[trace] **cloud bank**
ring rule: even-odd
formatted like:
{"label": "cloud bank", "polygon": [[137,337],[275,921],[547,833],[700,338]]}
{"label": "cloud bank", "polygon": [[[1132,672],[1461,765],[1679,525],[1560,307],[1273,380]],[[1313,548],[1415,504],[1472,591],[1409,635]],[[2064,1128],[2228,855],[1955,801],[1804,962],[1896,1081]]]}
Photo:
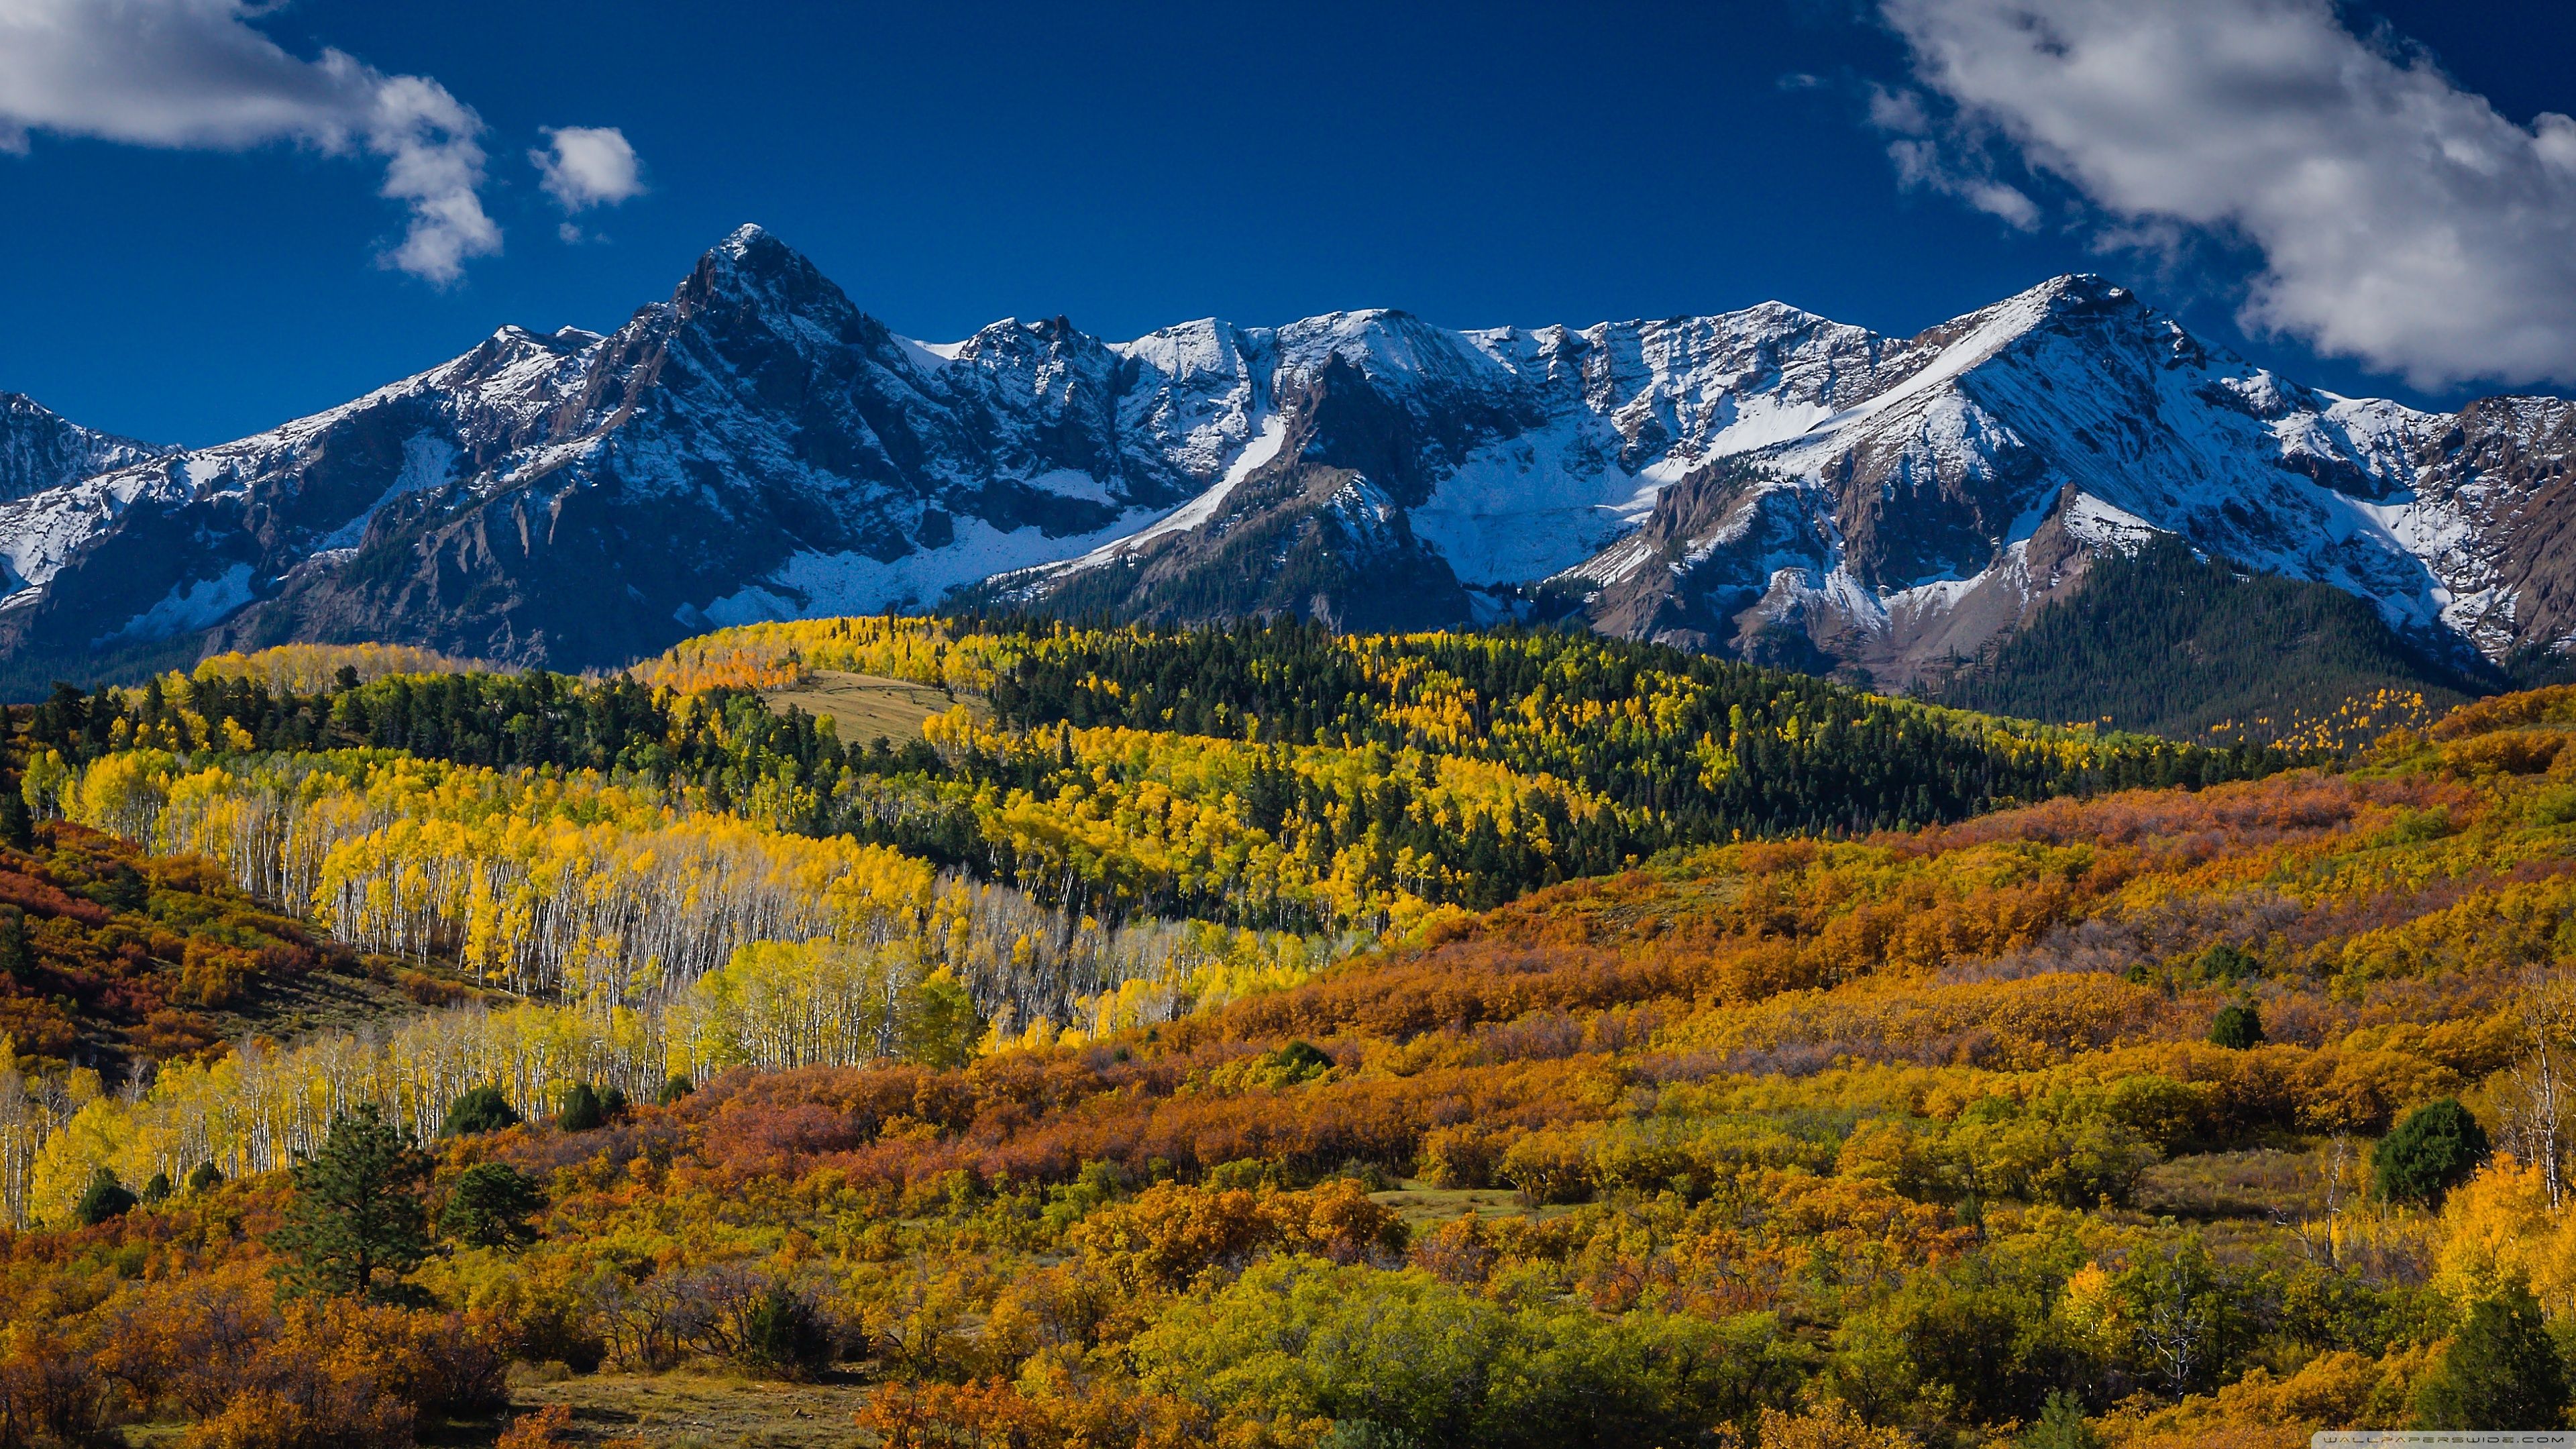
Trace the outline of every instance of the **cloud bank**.
{"label": "cloud bank", "polygon": [[1994,172],[1998,151],[2081,192],[2113,241],[2197,231],[2249,244],[2263,257],[2242,320],[2432,388],[2473,380],[2576,382],[2576,120],[2550,112],[2520,126],[2445,75],[2427,54],[2349,32],[2325,0],[1881,0],[1883,16],[1910,46],[1917,79],[1937,104],[1914,92],[1885,93],[1872,108],[1905,180],[1953,194],[2020,227],[2038,223],[2040,207]]}
{"label": "cloud bank", "polygon": [[[0,0],[0,149],[24,154],[33,132],[177,149],[236,150],[283,142],[337,155],[370,154],[385,163],[381,194],[404,204],[410,216],[404,237],[382,255],[382,263],[441,285],[456,281],[470,258],[498,253],[503,237],[480,200],[486,165],[481,117],[432,78],[382,73],[333,48],[308,61],[289,54],[249,23],[273,6],[266,0]],[[569,127],[548,131],[551,149],[533,153],[547,190],[568,212],[624,200],[642,191],[636,153],[615,128]]]}
{"label": "cloud bank", "polygon": [[157,147],[232,150],[286,140],[337,155],[363,150],[387,163],[381,194],[404,203],[411,213],[406,235],[384,258],[386,264],[443,285],[456,279],[466,258],[498,252],[501,235],[477,196],[484,169],[480,118],[433,79],[383,74],[334,49],[311,61],[296,59],[246,22],[261,9],[247,0],[0,0],[0,147],[23,153],[33,131]]}

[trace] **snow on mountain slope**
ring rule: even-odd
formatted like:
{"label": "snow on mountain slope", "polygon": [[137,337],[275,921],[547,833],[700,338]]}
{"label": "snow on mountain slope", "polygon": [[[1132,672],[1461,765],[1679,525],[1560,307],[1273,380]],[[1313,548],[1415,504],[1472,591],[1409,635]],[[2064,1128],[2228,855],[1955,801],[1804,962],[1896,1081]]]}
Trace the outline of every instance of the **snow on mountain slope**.
{"label": "snow on mountain slope", "polygon": [[175,450],[78,426],[22,394],[0,392],[0,499],[14,499],[70,485],[97,474]]}
{"label": "snow on mountain slope", "polygon": [[[2506,525],[2530,499],[2531,469],[2506,477],[2460,464],[2491,425],[2313,392],[2202,344],[2128,292],[2091,277],[2066,277],[1921,335],[1896,350],[1902,373],[1795,437],[1743,450],[1725,475],[1694,482],[1726,506],[1682,511],[1565,576],[1602,627],[1713,647],[1750,648],[1756,635],[1798,632],[1828,657],[1861,663],[1884,683],[1902,683],[1954,653],[1971,652],[2081,574],[2084,558],[2156,531],[2180,535],[2205,552],[2368,597],[2392,626],[2438,648],[2468,643],[2491,656],[2568,637],[2531,638],[2499,592]],[[2031,574],[2031,545],[2046,529],[2049,571]],[[2516,439],[2548,432],[2527,418],[2508,427]]]}
{"label": "snow on mountain slope", "polygon": [[1871,334],[1774,303],[1720,316],[1600,325],[1580,331],[1500,329],[1466,336],[1540,398],[1546,423],[1470,453],[1414,513],[1416,531],[1442,551],[1468,581],[1487,585],[1526,582],[1561,571],[1644,522],[1658,493],[1706,458],[1755,449],[1803,434],[1903,362]]}
{"label": "snow on mountain slope", "polygon": [[1888,338],[1775,303],[1699,318],[1456,332],[1389,309],[1333,313],[1271,329],[1204,319],[1112,344],[1057,319],[1006,320],[944,345],[899,337],[774,237],[747,226],[707,253],[675,291],[609,334],[503,328],[465,356],[265,434],[183,453],[87,434],[17,399],[0,412],[0,650],[45,656],[213,629],[208,644],[381,637],[527,663],[613,664],[715,622],[931,605],[961,586],[1017,602],[1177,618],[1282,611],[1404,625],[1522,612],[1568,596],[1598,629],[1821,666],[1855,662],[1892,685],[1981,645],[2081,580],[2087,559],[2164,531],[2207,551],[2362,594],[2401,630],[2499,657],[2576,638],[2576,531],[2564,524],[2576,415],[2558,399],[2491,399],[2447,418],[2308,390],[2206,346],[2117,286],[2068,276],[1909,338]]}

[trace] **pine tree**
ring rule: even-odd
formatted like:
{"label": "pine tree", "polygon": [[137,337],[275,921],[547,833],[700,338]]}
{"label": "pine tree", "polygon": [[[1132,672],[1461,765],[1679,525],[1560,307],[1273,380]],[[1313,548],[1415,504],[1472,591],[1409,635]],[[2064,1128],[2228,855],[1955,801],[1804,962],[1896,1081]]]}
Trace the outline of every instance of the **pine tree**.
{"label": "pine tree", "polygon": [[2489,1139],[2481,1126],[2456,1098],[2444,1097],[2411,1111],[2373,1150],[2373,1166],[2378,1192],[2386,1200],[2437,1205],[2449,1189],[2468,1177],[2489,1152]]}
{"label": "pine tree", "polygon": [[485,1085],[472,1088],[461,1094],[453,1101],[444,1119],[438,1135],[442,1137],[459,1137],[504,1129],[518,1124],[523,1120],[497,1085]]}
{"label": "pine tree", "polygon": [[564,1093],[556,1122],[558,1129],[566,1133],[590,1131],[603,1125],[605,1118],[599,1097],[587,1083],[577,1083]]}
{"label": "pine tree", "polygon": [[111,1170],[103,1166],[95,1171],[74,1209],[74,1218],[81,1226],[94,1226],[125,1214],[136,1206],[137,1200],[134,1194],[123,1186]]}
{"label": "pine tree", "polygon": [[835,1352],[830,1326],[810,1301],[782,1285],[772,1284],[760,1292],[744,1316],[742,1354],[754,1365],[800,1377],[828,1366]]}
{"label": "pine tree", "polygon": [[2209,1041],[2216,1045],[2233,1050],[2246,1050],[2262,1043],[2266,1039],[2257,1009],[2252,1004],[2232,1004],[2221,1009],[2214,1017],[2208,1036]]}
{"label": "pine tree", "polygon": [[458,1176],[438,1217],[439,1230],[450,1238],[474,1247],[518,1248],[533,1242],[538,1234],[532,1219],[548,1205],[546,1195],[537,1181],[505,1164],[488,1162],[475,1165]]}
{"label": "pine tree", "polygon": [[36,963],[26,924],[24,911],[16,905],[0,905],[0,976],[23,981],[32,977]]}
{"label": "pine tree", "polygon": [[0,775],[0,844],[21,851],[31,851],[34,846],[33,822],[17,777],[12,775]]}
{"label": "pine tree", "polygon": [[2564,1428],[2571,1395],[2566,1366],[2544,1322],[2541,1309],[2528,1290],[2517,1284],[2502,1294],[2476,1303],[2416,1397],[2416,1426],[2427,1429],[2538,1430]]}
{"label": "pine tree", "polygon": [[426,1259],[430,1249],[421,1187],[431,1168],[428,1158],[406,1144],[373,1103],[333,1117],[322,1149],[295,1162],[286,1223],[269,1241],[290,1259],[283,1274],[295,1291],[397,1300],[404,1295],[402,1277]]}
{"label": "pine tree", "polygon": [[2086,1419],[2079,1400],[2071,1393],[2057,1391],[2049,1394],[2039,1417],[2018,1441],[2020,1449],[2101,1449],[2102,1438]]}

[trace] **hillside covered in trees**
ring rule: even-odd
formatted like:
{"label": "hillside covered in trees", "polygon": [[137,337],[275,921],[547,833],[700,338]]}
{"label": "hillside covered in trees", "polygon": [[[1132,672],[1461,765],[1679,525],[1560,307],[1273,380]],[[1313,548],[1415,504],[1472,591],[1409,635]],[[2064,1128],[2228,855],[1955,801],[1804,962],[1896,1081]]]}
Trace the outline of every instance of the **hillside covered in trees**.
{"label": "hillside covered in trees", "polygon": [[[715,635],[610,679],[410,671],[313,683],[220,663],[132,690],[58,691],[25,724],[38,794],[93,760],[134,751],[240,759],[366,748],[497,770],[590,771],[797,833],[874,843],[1104,919],[1142,914],[1305,931],[1408,929],[1438,908],[1486,908],[1560,880],[1615,871],[1660,851],[1752,836],[1906,828],[2022,800],[2260,775],[2302,757],[2280,750],[2178,746],[2152,737],[2047,729],[1887,699],[1805,677],[1567,634],[1347,636],[1297,627],[1189,633],[960,626],[893,618],[757,626]],[[822,668],[937,684],[966,700],[915,741],[842,741],[800,711],[772,712],[757,693]]]}
{"label": "hillside covered in trees", "polygon": [[2159,538],[2132,555],[2112,553],[2094,561],[2083,591],[2048,606],[1985,657],[1962,665],[1932,696],[1962,708],[2048,721],[2083,721],[2206,743],[2252,742],[2315,748],[2349,748],[2396,726],[2417,725],[2466,699],[2501,687],[2490,667],[2437,660],[2393,631],[2368,602],[2326,585],[2240,569],[2224,559],[2203,559],[2179,539]]}
{"label": "hillside covered in trees", "polygon": [[[2493,698],[2351,757],[2194,747],[2010,723],[1656,651],[1553,636],[1164,635],[853,620],[728,631],[616,678],[506,677],[362,652],[224,659],[128,692],[67,692],[11,720],[24,833],[0,842],[0,881],[23,878],[34,1002],[120,1053],[107,1069],[16,1041],[0,1074],[0,1445],[70,1445],[116,1429],[214,1446],[684,1443],[652,1409],[709,1366],[831,1406],[834,1441],[897,1446],[2069,1446],[2299,1445],[2316,1428],[2563,1423],[2576,1292],[2561,1070],[2576,1042],[2576,689]],[[379,975],[423,1003],[402,1019],[284,1033],[235,1016],[157,1042],[154,1012],[193,1011],[191,960],[225,962],[245,997],[305,970]],[[852,741],[760,698],[818,670],[913,681],[958,699],[914,741]]]}

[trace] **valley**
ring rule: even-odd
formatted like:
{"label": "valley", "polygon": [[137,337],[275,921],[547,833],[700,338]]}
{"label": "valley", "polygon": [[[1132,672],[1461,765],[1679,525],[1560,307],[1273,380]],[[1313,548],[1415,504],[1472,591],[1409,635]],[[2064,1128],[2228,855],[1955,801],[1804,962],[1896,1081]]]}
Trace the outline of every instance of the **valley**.
{"label": "valley", "polygon": [[2576,10],[2266,0],[1876,0],[1830,5],[1146,7],[0,0],[0,1002],[0,1449],[2315,1449],[2576,1439],[2576,206]]}

